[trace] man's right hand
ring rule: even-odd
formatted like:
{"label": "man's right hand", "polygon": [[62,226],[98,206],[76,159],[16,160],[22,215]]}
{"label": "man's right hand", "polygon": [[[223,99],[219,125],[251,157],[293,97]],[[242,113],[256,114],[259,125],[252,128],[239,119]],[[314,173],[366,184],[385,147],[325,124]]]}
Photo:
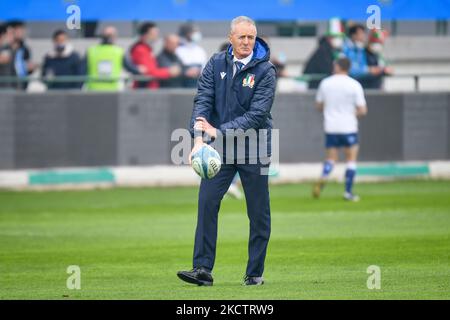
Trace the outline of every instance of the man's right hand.
{"label": "man's right hand", "polygon": [[357,117],[360,118],[366,115],[367,113],[367,107],[365,106],[357,106],[356,110],[355,112]]}
{"label": "man's right hand", "polygon": [[145,75],[147,72],[147,67],[144,65],[138,65],[136,66],[140,74],[141,74]]}
{"label": "man's right hand", "polygon": [[180,75],[181,74],[181,70],[180,66],[176,65],[172,65],[174,66],[169,67],[169,72],[171,77],[176,77]]}
{"label": "man's right hand", "polygon": [[203,141],[201,137],[197,137],[195,140],[194,145],[188,159],[190,165],[192,164],[192,160],[191,159],[192,155],[196,153],[205,143]]}
{"label": "man's right hand", "polygon": [[392,67],[388,66],[386,68],[385,66],[383,71],[385,75],[392,75],[394,72]]}
{"label": "man's right hand", "polygon": [[201,72],[201,69],[197,67],[189,67],[185,72],[185,76],[191,78],[198,78]]}
{"label": "man's right hand", "polygon": [[383,68],[382,68],[378,66],[372,66],[374,67],[369,67],[369,73],[374,76],[377,76],[382,74],[383,72]]}

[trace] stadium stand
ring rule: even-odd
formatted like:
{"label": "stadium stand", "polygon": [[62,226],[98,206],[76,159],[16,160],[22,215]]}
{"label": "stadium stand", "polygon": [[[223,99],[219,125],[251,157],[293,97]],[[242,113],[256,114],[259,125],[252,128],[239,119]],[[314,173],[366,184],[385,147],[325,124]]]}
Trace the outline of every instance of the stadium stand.
{"label": "stadium stand", "polygon": [[[447,37],[433,36],[395,36],[387,38],[385,51],[386,57],[391,63],[396,72],[396,76],[386,79],[385,87],[386,91],[414,91],[414,75],[420,75],[420,90],[429,91],[436,91],[445,90],[450,87],[450,42]],[[317,37],[298,38],[278,37],[271,37],[272,54],[276,55],[282,51],[287,57],[287,72],[292,76],[299,76],[305,62],[317,45]],[[33,49],[34,60],[40,62],[51,44],[50,39],[31,38],[28,42]],[[224,41],[224,37],[207,37],[200,42],[210,57]],[[78,38],[71,41],[80,53],[85,52],[88,47],[97,43],[97,39]],[[133,37],[123,37],[118,40],[118,45],[127,48],[135,41]],[[295,90],[295,86],[290,82],[285,84],[284,91]],[[156,52],[160,51],[162,44],[160,40],[155,46]],[[438,48],[441,50],[429,50],[429,48]]]}

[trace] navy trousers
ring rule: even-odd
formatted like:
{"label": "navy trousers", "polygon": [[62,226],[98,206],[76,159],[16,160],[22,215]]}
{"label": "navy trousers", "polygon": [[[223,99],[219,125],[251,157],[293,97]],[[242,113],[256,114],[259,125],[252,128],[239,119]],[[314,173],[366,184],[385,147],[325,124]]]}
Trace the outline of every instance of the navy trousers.
{"label": "navy trousers", "polygon": [[271,229],[270,212],[270,203],[268,185],[268,175],[261,175],[262,164],[222,164],[221,170],[213,179],[202,179],[199,192],[198,207],[198,216],[195,240],[193,263],[193,267],[202,267],[212,270],[214,265],[216,250],[218,212],[219,212],[221,201],[228,189],[237,171],[238,172],[242,183],[246,199],[247,209],[247,213],[250,223],[250,230],[248,248],[248,259],[246,275],[258,277],[263,275],[264,267],[264,263]]}

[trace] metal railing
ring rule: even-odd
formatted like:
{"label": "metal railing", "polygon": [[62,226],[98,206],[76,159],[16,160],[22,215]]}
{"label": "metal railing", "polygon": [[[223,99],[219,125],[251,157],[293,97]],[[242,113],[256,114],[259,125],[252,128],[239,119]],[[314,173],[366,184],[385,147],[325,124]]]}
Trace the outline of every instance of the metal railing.
{"label": "metal railing", "polygon": [[38,81],[44,83],[73,83],[79,82],[83,83],[88,82],[118,82],[147,81],[155,80],[154,77],[138,75],[134,75],[115,77],[95,77],[84,75],[57,76],[51,77],[37,77],[32,75],[30,76],[21,77],[13,76],[0,76],[0,84],[5,83],[14,84],[18,84],[28,82],[33,82]]}
{"label": "metal railing", "polygon": [[[393,79],[397,78],[404,79],[413,79],[414,91],[419,92],[420,90],[420,80],[423,78],[450,78],[450,73],[441,73],[439,74],[396,74],[383,77],[385,78],[389,78]],[[298,81],[308,82],[313,81],[321,80],[328,75],[322,74],[304,74],[299,76],[292,78]],[[450,87],[447,89],[450,90]]]}
{"label": "metal railing", "polygon": [[[0,90],[13,90],[21,87],[25,83],[39,82],[44,84],[65,83],[74,83],[103,82],[107,83],[116,82],[124,83],[125,88],[135,81],[141,81],[145,82],[154,80],[158,80],[155,77],[139,75],[126,75],[118,77],[94,77],[83,75],[77,75],[73,76],[56,76],[52,77],[30,76],[23,77],[11,76],[0,76]],[[414,91],[420,91],[420,81],[424,78],[450,78],[450,73],[437,73],[433,74],[396,74],[384,77],[389,78],[393,78],[412,79],[414,84]],[[319,81],[329,75],[323,74],[305,74],[298,76],[283,77],[307,83],[311,81]],[[72,89],[80,90],[80,88],[74,88]]]}

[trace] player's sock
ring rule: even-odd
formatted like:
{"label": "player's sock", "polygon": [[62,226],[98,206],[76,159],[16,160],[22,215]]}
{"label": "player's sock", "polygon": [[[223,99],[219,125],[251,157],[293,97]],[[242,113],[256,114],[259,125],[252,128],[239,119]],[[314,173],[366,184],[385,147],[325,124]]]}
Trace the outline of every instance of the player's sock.
{"label": "player's sock", "polygon": [[324,179],[325,179],[329,176],[332,171],[334,166],[334,162],[330,160],[326,160],[323,165],[323,169],[321,178]]}
{"label": "player's sock", "polygon": [[353,186],[354,178],[356,174],[356,163],[354,162],[348,162],[347,164],[347,168],[345,172],[345,191],[350,194],[352,194],[352,190]]}

